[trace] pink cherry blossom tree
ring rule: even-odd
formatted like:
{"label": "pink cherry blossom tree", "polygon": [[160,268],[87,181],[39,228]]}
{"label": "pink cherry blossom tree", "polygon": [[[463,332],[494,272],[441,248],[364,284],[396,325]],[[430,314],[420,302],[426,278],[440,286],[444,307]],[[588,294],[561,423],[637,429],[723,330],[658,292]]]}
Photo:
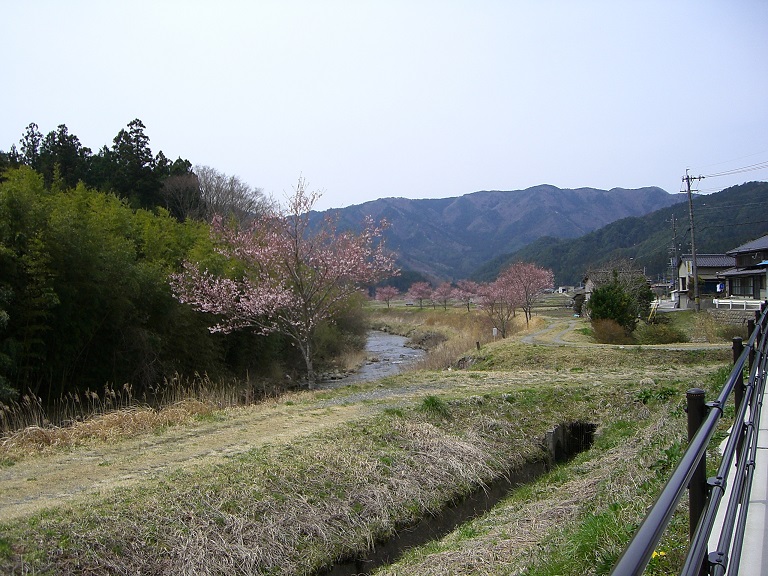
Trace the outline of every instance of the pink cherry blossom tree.
{"label": "pink cherry blossom tree", "polygon": [[427,282],[416,282],[412,284],[407,292],[406,297],[419,302],[419,307],[423,309],[423,302],[430,299],[432,295],[432,286]]}
{"label": "pink cherry blossom tree", "polygon": [[554,279],[552,270],[542,268],[532,263],[519,262],[507,268],[500,274],[499,278],[504,278],[505,283],[515,292],[525,315],[527,326],[531,318],[533,306],[537,302],[544,290],[553,287]]}
{"label": "pink cherry blossom tree", "polygon": [[497,280],[491,283],[479,285],[477,295],[479,308],[487,315],[502,338],[506,338],[509,333],[512,320],[515,316],[517,307],[521,304],[518,294],[508,282],[508,279],[500,276]]}
{"label": "pink cherry blossom tree", "polygon": [[515,317],[517,308],[522,308],[525,314],[526,324],[530,321],[533,306],[545,289],[553,286],[553,274],[551,270],[541,268],[533,264],[520,262],[504,269],[493,283],[481,285],[479,289],[479,301],[480,307],[489,317],[504,339],[507,336],[510,328],[511,320]]}
{"label": "pink cherry blossom tree", "polygon": [[400,296],[400,292],[398,288],[388,285],[376,289],[376,299],[382,301],[386,302],[388,308],[390,308],[390,302],[394,299]]}
{"label": "pink cherry blossom tree", "polygon": [[477,297],[479,290],[479,284],[470,280],[459,280],[453,292],[453,298],[463,303],[467,307],[467,311],[471,312],[471,305]]}
{"label": "pink cherry blossom tree", "polygon": [[315,353],[314,338],[318,326],[324,321],[332,321],[335,313],[362,285],[374,283],[397,273],[392,255],[385,250],[381,235],[387,223],[376,224],[368,217],[360,233],[337,230],[335,221],[328,217],[318,229],[310,228],[310,212],[321,194],[307,191],[305,180],[301,177],[284,210],[276,209],[244,228],[233,226],[217,216],[212,222],[212,233],[219,244],[221,253],[235,262],[238,273],[227,276],[212,273],[195,262],[185,262],[182,272],[172,276],[170,282],[176,298],[200,311],[216,315],[217,322],[210,331],[229,332],[240,329],[254,329],[263,334],[278,332],[288,337],[299,349],[305,362],[308,386],[313,388],[316,376],[314,366]]}
{"label": "pink cherry blossom tree", "polygon": [[431,298],[433,302],[441,305],[446,311],[449,302],[453,297],[454,290],[450,282],[443,282],[434,289]]}

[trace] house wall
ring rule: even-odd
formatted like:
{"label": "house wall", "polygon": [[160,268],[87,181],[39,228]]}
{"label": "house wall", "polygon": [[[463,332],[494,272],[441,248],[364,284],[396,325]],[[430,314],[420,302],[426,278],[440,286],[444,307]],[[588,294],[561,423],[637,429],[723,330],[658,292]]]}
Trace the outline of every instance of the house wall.
{"label": "house wall", "polygon": [[[700,294],[705,293],[709,293],[713,294],[717,293],[717,285],[722,282],[717,276],[721,269],[699,266],[697,271],[700,282],[699,289]],[[692,281],[693,273],[691,261],[682,261],[678,269],[678,276],[677,289],[684,292],[692,288]]]}
{"label": "house wall", "polygon": [[764,251],[755,252],[736,255],[736,266],[741,268],[753,266],[762,261],[768,259],[768,254]]}

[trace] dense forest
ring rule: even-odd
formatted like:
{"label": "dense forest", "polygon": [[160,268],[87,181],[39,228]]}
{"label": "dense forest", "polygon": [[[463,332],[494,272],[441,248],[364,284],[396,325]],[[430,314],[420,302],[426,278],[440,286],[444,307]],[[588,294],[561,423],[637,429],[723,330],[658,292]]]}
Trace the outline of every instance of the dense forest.
{"label": "dense forest", "polygon": [[[670,265],[673,258],[691,253],[688,204],[684,203],[658,210],[644,216],[624,218],[574,239],[547,237],[539,238],[515,253],[500,255],[476,272],[475,279],[483,281],[497,277],[498,271],[510,263],[518,261],[529,261],[554,270],[556,285],[579,285],[589,267],[617,260],[630,260],[652,280],[668,279],[677,273]],[[768,182],[749,182],[712,194],[694,196],[693,201],[697,254],[723,253],[768,233],[768,221],[763,213],[768,186]]]}
{"label": "dense forest", "polygon": [[[246,379],[255,386],[287,374],[302,360],[293,346],[278,334],[258,334],[251,331],[212,333],[208,329],[217,320],[180,303],[173,295],[167,279],[188,259],[210,269],[223,268],[223,257],[210,233],[210,216],[217,212],[236,222],[257,218],[266,201],[260,191],[208,167],[197,167],[181,157],[171,163],[162,152],[153,155],[142,122],[135,119],[114,138],[113,144],[94,154],[62,125],[44,136],[31,123],[17,146],[0,153],[0,402],[30,391],[45,400],[61,398],[74,391],[103,391],[105,385],[120,387],[128,383],[136,396],[149,395],[178,375]],[[320,362],[339,352],[340,340],[359,343],[364,327],[349,308],[327,322],[318,354]]]}

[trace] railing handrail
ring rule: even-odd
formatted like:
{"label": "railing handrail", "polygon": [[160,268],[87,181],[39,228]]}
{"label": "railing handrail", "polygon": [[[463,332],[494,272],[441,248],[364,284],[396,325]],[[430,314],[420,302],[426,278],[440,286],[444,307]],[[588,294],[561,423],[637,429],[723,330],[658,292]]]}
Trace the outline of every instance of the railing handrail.
{"label": "railing handrail", "polygon": [[[740,552],[746,516],[746,505],[738,507],[743,494],[748,498],[751,487],[757,435],[762,394],[765,384],[765,373],[768,342],[768,301],[762,305],[762,313],[743,350],[734,361],[734,366],[717,399],[707,404],[708,410],[705,418],[692,438],[680,461],[653,505],[611,572],[611,576],[633,576],[642,574],[650,560],[680,501],[705,455],[723,412],[727,399],[742,382],[744,366],[750,363],[750,375],[734,421],[733,430],[724,450],[717,476],[707,482],[709,493],[706,506],[691,538],[691,545],[681,575],[692,576],[701,575],[703,562],[714,567],[713,575],[724,574],[729,548],[737,557]],[[707,557],[707,545],[725,489],[728,470],[738,456],[737,474],[717,550]]]}

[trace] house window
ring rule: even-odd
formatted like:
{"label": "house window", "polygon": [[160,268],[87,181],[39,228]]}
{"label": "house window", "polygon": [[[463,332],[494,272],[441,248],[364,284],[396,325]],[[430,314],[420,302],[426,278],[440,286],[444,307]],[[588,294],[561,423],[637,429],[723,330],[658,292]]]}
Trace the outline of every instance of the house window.
{"label": "house window", "polygon": [[732,286],[732,295],[737,296],[741,296],[751,298],[753,294],[753,277],[746,276],[748,277],[737,277],[733,279]]}
{"label": "house window", "polygon": [[685,277],[681,277],[680,280],[680,290],[683,291],[687,291],[687,278]]}

